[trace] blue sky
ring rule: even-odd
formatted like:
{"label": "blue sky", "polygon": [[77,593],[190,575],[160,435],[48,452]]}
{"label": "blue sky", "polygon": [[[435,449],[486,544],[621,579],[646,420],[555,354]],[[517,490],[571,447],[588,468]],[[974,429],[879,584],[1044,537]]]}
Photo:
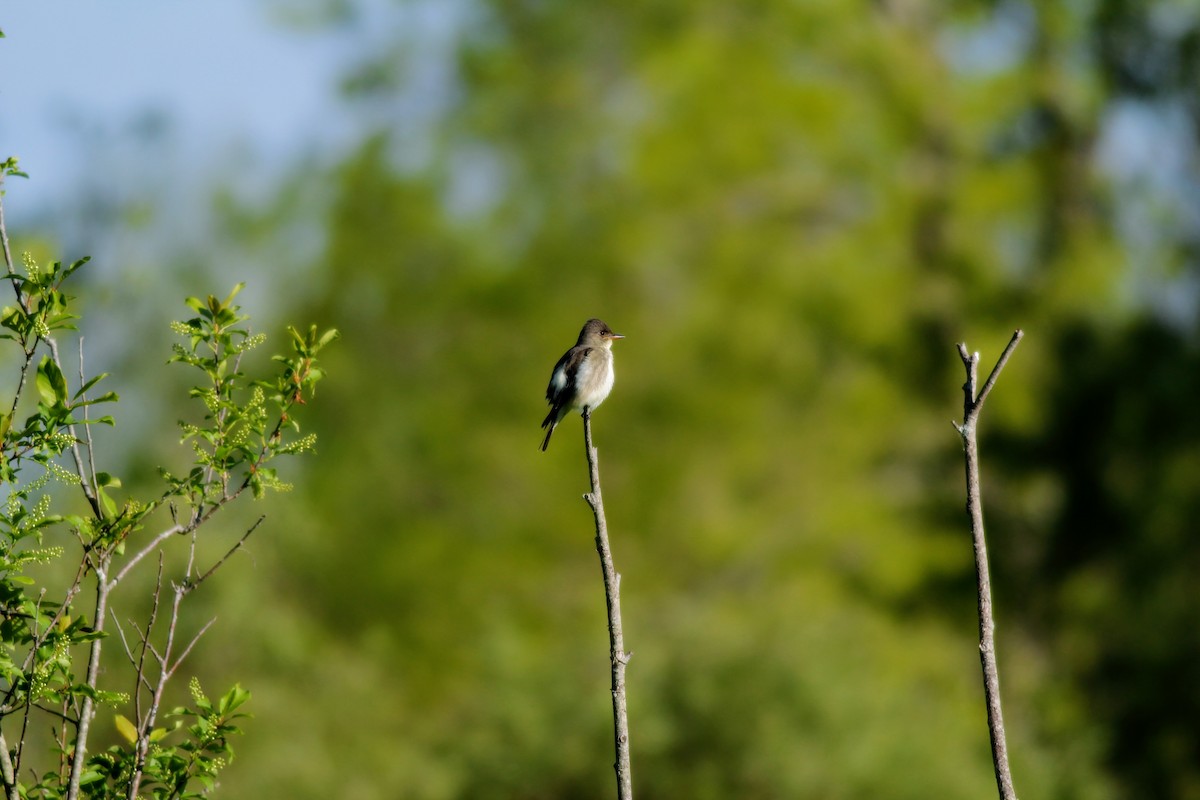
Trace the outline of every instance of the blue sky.
{"label": "blue sky", "polygon": [[[197,165],[232,147],[250,148],[266,157],[286,156],[300,146],[335,142],[349,134],[348,125],[337,111],[336,80],[353,54],[349,37],[309,34],[280,25],[269,17],[268,4],[241,0],[98,2],[94,0],[17,0],[6,3],[0,21],[7,38],[0,40],[0,156],[16,155],[34,180],[22,187],[22,203],[39,206],[65,191],[83,174],[111,165],[88,163],[105,152],[96,142],[136,140],[136,130],[157,126],[167,128],[177,151]],[[155,152],[149,152],[144,167],[153,173]]]}

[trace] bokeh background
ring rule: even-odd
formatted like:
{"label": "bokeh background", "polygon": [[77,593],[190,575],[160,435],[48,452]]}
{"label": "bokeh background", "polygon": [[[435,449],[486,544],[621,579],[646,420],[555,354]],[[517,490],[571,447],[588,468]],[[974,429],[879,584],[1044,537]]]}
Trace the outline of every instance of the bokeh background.
{"label": "bokeh background", "polygon": [[0,20],[0,156],[19,155],[32,180],[8,182],[5,205],[16,249],[96,259],[82,285],[89,356],[124,392],[116,430],[100,445],[132,488],[178,457],[179,380],[162,366],[182,298],[248,282],[244,306],[278,346],[283,323],[334,325],[343,332],[306,422],[320,433],[319,455],[289,469],[296,488],[240,512],[269,517],[247,553],[195,597],[195,617],[220,620],[189,665],[214,693],[237,679],[254,693],[246,735],[222,781],[222,797],[599,798],[613,796],[606,628],[578,422],[565,422],[547,454],[537,452],[545,379],[586,318],[599,315],[619,331],[616,391],[595,418],[609,522],[623,589],[635,790],[653,798],[985,798],[994,792],[979,671],[973,578],[958,435],[963,371],[953,345],[964,339],[989,368],[1017,326],[1027,334],[984,412],[982,444],[1001,671],[1015,783],[1023,798],[1200,798],[1200,537],[1200,356],[1197,321],[1200,233],[1200,5],[1185,0],[800,2],[448,0],[299,0],[95,3],[7,3]]}

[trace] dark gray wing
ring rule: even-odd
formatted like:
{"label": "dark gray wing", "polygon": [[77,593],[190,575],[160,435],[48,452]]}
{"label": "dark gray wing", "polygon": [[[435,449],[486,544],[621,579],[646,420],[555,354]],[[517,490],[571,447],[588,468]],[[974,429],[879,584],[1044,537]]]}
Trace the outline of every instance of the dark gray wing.
{"label": "dark gray wing", "polygon": [[593,348],[582,346],[575,346],[566,352],[555,365],[550,382],[547,388],[546,396],[548,401],[551,405],[557,406],[569,401],[576,391],[578,373],[581,366],[589,356]]}

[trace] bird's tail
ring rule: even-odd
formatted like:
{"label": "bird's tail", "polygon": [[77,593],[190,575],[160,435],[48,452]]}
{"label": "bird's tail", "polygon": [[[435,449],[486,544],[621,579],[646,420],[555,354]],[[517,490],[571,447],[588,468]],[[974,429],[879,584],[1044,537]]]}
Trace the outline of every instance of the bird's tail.
{"label": "bird's tail", "polygon": [[552,434],[560,419],[559,412],[560,408],[554,407],[549,413],[542,424],[541,428],[548,428],[544,439],[541,445],[541,451],[546,451]]}

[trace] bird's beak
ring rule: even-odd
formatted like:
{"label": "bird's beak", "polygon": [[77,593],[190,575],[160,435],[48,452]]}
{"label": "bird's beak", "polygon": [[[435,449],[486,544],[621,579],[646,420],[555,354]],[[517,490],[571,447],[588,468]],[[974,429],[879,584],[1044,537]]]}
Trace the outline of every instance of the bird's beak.
{"label": "bird's beak", "polygon": [[625,335],[613,333],[609,335],[609,338],[614,340],[618,339],[622,339],[625,338]]}

